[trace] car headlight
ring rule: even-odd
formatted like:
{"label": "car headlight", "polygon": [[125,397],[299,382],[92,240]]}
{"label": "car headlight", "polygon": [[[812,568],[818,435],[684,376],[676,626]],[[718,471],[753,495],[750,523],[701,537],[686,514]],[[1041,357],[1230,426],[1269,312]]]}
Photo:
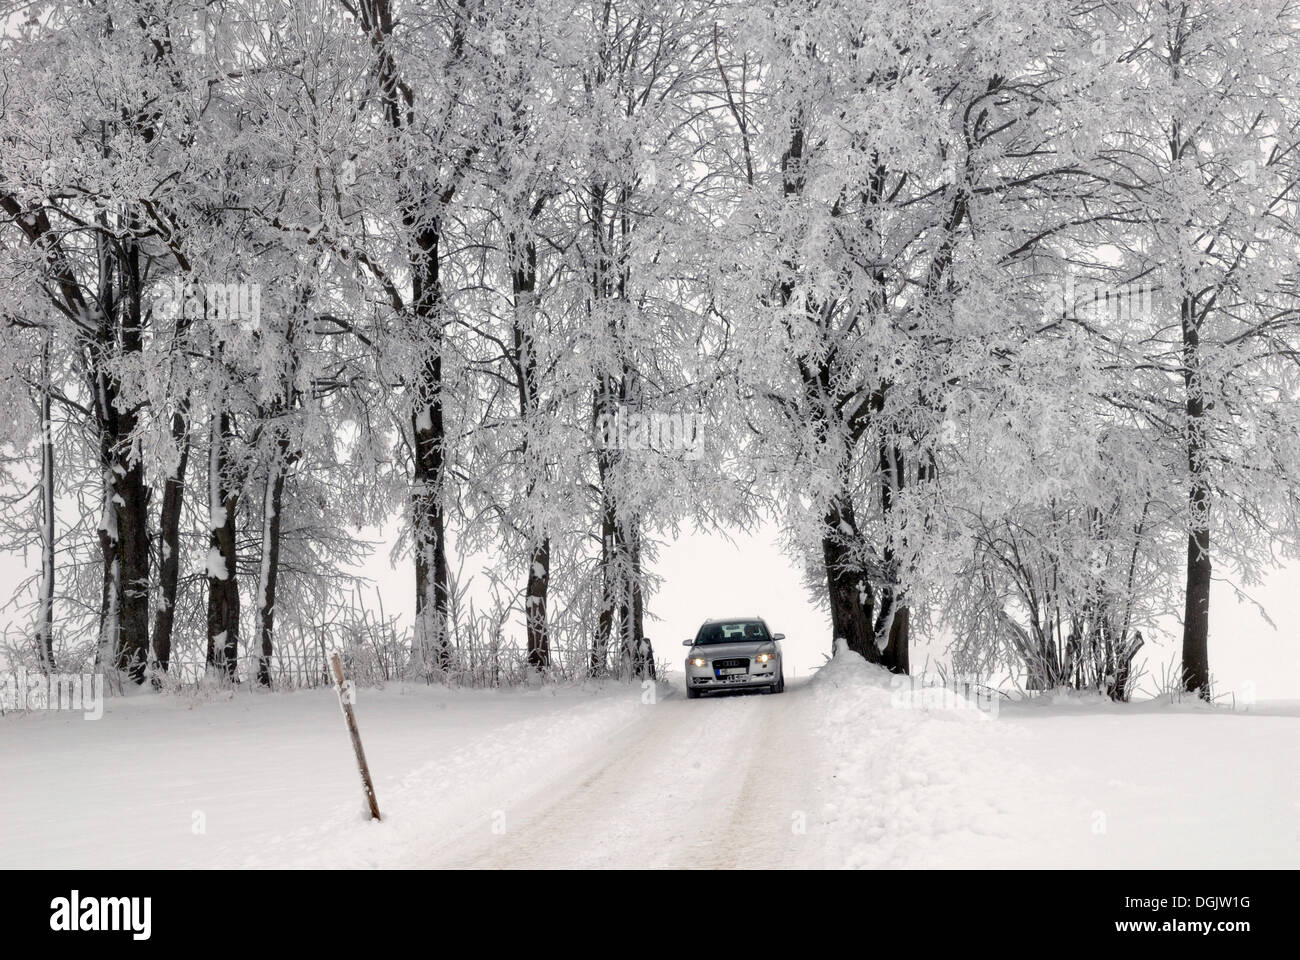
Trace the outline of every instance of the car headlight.
{"label": "car headlight", "polygon": [[700,657],[694,657],[689,660],[690,665],[694,667],[703,667],[707,666],[707,659]]}
{"label": "car headlight", "polygon": [[767,663],[776,659],[776,653],[759,653],[756,658],[759,663]]}

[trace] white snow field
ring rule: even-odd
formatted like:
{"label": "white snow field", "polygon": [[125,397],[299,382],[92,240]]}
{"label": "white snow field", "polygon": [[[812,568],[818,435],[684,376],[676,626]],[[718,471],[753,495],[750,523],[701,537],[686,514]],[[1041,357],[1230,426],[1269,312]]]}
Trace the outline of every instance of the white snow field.
{"label": "white snow field", "polygon": [[888,676],[843,653],[808,681],[790,683],[786,693],[686,700],[675,677],[650,693],[629,684],[480,692],[411,687],[359,691],[356,710],[385,821],[367,822],[349,742],[333,691],[194,697],[141,695],[111,700],[98,722],[74,713],[11,713],[0,719],[0,867],[1019,867],[1300,867],[1300,704],[1259,704],[1249,712],[1165,703],[1116,706],[1074,697],[1001,705],[996,713],[940,696],[911,700]]}

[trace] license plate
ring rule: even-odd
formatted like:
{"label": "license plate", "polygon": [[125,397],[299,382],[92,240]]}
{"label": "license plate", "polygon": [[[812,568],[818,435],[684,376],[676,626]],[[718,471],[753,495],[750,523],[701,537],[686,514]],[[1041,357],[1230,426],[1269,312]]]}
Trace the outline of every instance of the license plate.
{"label": "license plate", "polygon": [[720,676],[741,675],[747,673],[747,669],[744,667],[730,667],[726,668],[719,668],[716,675]]}

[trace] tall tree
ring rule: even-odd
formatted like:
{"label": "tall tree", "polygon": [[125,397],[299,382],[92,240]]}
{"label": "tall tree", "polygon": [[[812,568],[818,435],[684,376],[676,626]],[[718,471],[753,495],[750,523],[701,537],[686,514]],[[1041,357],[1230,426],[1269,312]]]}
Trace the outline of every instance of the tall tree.
{"label": "tall tree", "polygon": [[1181,482],[1186,502],[1185,600],[1182,615],[1182,669],[1185,689],[1207,698],[1210,694],[1209,627],[1214,554],[1226,557],[1239,574],[1249,577],[1261,560],[1250,545],[1291,540],[1292,467],[1268,452],[1269,469],[1259,470],[1258,453],[1286,443],[1294,427],[1294,399],[1275,387],[1295,347],[1300,304],[1291,268],[1300,228],[1300,120],[1293,97],[1300,37],[1300,5],[1280,0],[1246,12],[1206,2],[1124,4],[1100,13],[1097,29],[1111,40],[1106,53],[1128,92],[1114,122],[1114,181],[1132,192],[1143,226],[1104,240],[1123,252],[1129,272],[1157,286],[1161,308],[1146,341],[1145,368],[1159,370],[1176,391],[1154,390],[1151,418],[1181,450]]}

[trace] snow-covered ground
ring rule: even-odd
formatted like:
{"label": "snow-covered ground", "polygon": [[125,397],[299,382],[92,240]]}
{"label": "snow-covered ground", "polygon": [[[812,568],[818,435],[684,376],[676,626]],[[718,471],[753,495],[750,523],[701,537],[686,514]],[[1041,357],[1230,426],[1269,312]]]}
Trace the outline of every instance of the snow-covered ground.
{"label": "snow-covered ground", "polygon": [[90,722],[73,713],[10,714],[0,719],[0,867],[449,866],[905,866],[1300,866],[1300,704],[1258,704],[1249,712],[1164,704],[1107,705],[1076,698],[974,709],[968,701],[909,691],[852,656],[840,656],[810,681],[792,682],[784,695],[685,699],[675,678],[651,691],[626,684],[484,692],[415,687],[360,691],[356,709],[385,822],[366,823],[351,751],[333,691],[193,697],[143,695],[109,701],[103,719]]}

